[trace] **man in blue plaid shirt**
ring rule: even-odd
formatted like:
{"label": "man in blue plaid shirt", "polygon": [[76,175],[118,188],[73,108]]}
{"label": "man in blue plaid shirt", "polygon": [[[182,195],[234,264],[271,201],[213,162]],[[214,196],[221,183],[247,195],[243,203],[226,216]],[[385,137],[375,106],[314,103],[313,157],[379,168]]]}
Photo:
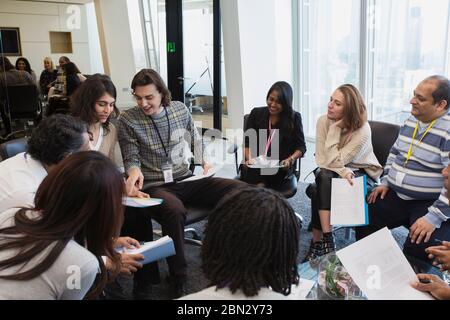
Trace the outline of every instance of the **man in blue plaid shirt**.
{"label": "man in blue plaid shirt", "polygon": [[162,225],[163,233],[170,236],[174,241],[176,252],[175,256],[168,258],[171,285],[174,298],[184,295],[184,287],[187,265],[184,254],[184,227],[186,216],[185,203],[208,205],[214,206],[223,196],[235,188],[246,186],[242,182],[230,179],[208,178],[182,183],[177,182],[191,175],[186,146],[186,141],[194,152],[195,163],[202,165],[205,174],[211,169],[206,156],[202,139],[198,132],[188,108],[181,102],[171,100],[170,92],[158,73],[150,69],[143,69],[133,77],[131,86],[138,105],[124,112],[119,118],[118,127],[119,132],[118,136],[123,158],[125,170],[128,177],[126,183],[128,193],[137,188],[147,193],[152,197],[164,199],[162,205],[149,209],[150,214]]}

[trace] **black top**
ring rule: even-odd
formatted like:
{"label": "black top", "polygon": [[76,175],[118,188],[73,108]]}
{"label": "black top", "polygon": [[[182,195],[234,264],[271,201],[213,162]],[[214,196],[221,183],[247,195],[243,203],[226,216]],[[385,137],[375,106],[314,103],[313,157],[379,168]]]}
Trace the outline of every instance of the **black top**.
{"label": "black top", "polygon": [[[294,127],[291,133],[284,129],[280,129],[280,123],[279,122],[271,128],[275,129],[279,129],[279,160],[281,161],[286,159],[293,154],[296,150],[300,150],[303,156],[306,151],[306,147],[301,116],[299,112],[294,112]],[[259,107],[253,109],[248,117],[248,118],[245,130],[250,129],[256,130],[257,136],[257,150],[253,150],[252,150],[252,156],[264,155],[265,149],[266,141],[260,141],[260,138],[264,138],[259,136],[259,130],[264,129],[268,133],[264,136],[269,138],[269,114],[268,107]],[[245,143],[245,147],[249,148],[249,142],[246,136]],[[271,156],[271,148],[269,148],[268,156]],[[274,142],[277,138],[275,134]]]}
{"label": "black top", "polygon": [[57,70],[47,71],[49,70],[44,69],[41,74],[40,77],[39,83],[40,87],[42,93],[47,94],[49,90],[48,85],[53,82],[57,79]]}
{"label": "black top", "polygon": [[66,81],[67,87],[66,94],[67,96],[71,96],[76,89],[81,85],[81,82],[79,78],[76,74],[71,74],[66,77]]}

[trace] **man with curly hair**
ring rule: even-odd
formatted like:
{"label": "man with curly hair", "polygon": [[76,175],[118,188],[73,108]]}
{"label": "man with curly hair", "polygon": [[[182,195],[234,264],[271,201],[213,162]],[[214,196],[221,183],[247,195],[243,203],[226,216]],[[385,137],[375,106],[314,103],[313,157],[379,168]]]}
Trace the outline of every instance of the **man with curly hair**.
{"label": "man with curly hair", "polygon": [[69,115],[64,115],[58,114],[43,120],[35,130],[28,142],[28,151],[24,153],[20,153],[15,156],[0,162],[0,213],[10,208],[24,206],[33,206],[35,193],[39,185],[51,169],[67,156],[73,153],[80,151],[89,150],[89,140],[88,127],[86,123]]}

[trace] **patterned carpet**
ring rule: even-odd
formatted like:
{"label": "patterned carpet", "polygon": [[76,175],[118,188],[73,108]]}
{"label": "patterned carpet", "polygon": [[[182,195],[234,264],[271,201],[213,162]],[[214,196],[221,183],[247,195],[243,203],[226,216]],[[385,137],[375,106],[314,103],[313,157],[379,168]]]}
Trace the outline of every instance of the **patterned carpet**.
{"label": "patterned carpet", "polygon": [[[307,186],[307,183],[300,183],[297,194],[288,200],[298,214],[302,215],[304,222],[301,234],[299,262],[303,259],[307,252],[311,237],[311,233],[306,229],[310,221],[310,199],[305,195],[304,191]],[[186,287],[188,294],[199,291],[208,286],[206,278],[203,275],[201,268],[200,247],[189,244],[186,244],[186,256],[188,264],[188,279]],[[159,266],[161,278],[161,283],[153,286],[147,298],[151,300],[161,300],[170,299],[169,286],[165,279],[168,274],[167,265],[165,261],[159,261]],[[113,283],[109,288],[107,297],[111,299],[133,299],[132,292],[132,277],[122,277],[118,280],[119,286]],[[350,238],[346,240],[345,233],[345,229],[341,229],[335,232],[335,236],[337,249],[340,249],[354,242],[354,232],[350,232]],[[394,236],[399,244],[403,243],[407,234],[406,229],[400,228],[393,231]],[[193,225],[200,233],[203,231],[205,222],[201,222]],[[153,228],[160,229],[159,225],[155,223]]]}

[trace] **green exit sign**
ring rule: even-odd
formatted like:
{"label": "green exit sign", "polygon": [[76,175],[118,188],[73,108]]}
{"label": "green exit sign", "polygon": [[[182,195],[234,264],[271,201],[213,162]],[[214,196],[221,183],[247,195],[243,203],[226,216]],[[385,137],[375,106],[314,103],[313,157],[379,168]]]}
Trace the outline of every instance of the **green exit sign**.
{"label": "green exit sign", "polygon": [[176,52],[175,43],[176,42],[168,42],[167,45],[167,51],[170,53],[174,53]]}

